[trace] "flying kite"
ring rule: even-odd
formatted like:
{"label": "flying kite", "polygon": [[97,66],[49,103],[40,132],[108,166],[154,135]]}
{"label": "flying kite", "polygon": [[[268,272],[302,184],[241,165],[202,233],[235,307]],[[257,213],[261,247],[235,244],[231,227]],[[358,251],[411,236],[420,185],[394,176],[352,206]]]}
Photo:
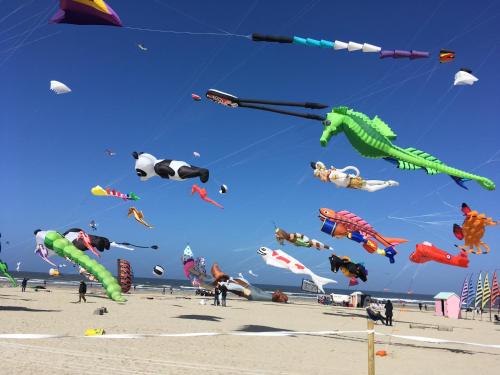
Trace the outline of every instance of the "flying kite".
{"label": "flying kite", "polygon": [[459,186],[466,188],[464,184],[467,180],[476,180],[484,189],[495,190],[495,184],[490,179],[467,172],[448,166],[430,154],[412,147],[408,148],[401,148],[391,143],[397,136],[388,125],[376,116],[372,120],[364,114],[345,107],[337,107],[325,116],[313,114],[293,112],[272,107],[263,106],[255,104],[265,104],[277,106],[291,106],[318,109],[326,108],[327,105],[315,103],[306,103],[271,101],[252,99],[240,99],[233,95],[211,89],[206,92],[207,98],[219,104],[232,108],[240,107],[249,108],[273,112],[292,116],[321,121],[325,127],[319,142],[323,147],[327,146],[332,136],[337,135],[344,132],[352,146],[364,157],[373,158],[381,158],[396,165],[398,169],[411,170],[424,169],[427,173],[432,175],[440,173],[448,174]]}
{"label": "flying kite", "polygon": [[352,262],[348,256],[339,257],[334,254],[332,254],[329,258],[330,263],[332,272],[336,273],[340,270],[344,275],[350,279],[355,278],[355,279],[359,278],[364,282],[366,282],[368,273],[366,269],[362,263],[356,263]]}
{"label": "flying kite", "polygon": [[257,252],[263,258],[267,265],[270,265],[278,268],[287,269],[292,272],[296,274],[304,274],[310,276],[312,280],[316,285],[321,292],[324,294],[323,285],[330,283],[336,283],[336,281],[318,276],[296,259],[281,250],[272,250],[266,247],[260,247]]}
{"label": "flying kite", "polygon": [[253,276],[256,277],[258,277],[257,273],[256,275],[252,270],[249,270],[248,273]]}
{"label": "flying kite", "polygon": [[16,265],[16,272],[19,272],[20,270],[20,266],[22,263],[21,262],[17,262]]}
{"label": "flying kite", "polygon": [[121,288],[117,281],[109,271],[101,264],[95,260],[90,258],[82,251],[76,247],[67,239],[55,231],[46,231],[36,230],[34,233],[36,238],[37,248],[41,246],[72,262],[81,266],[87,270],[91,274],[96,277],[106,291],[109,298],[118,302],[123,302],[127,300],[121,295]]}
{"label": "flying kite", "polygon": [[416,245],[415,251],[409,256],[410,260],[415,263],[425,263],[430,261],[434,261],[440,263],[452,266],[467,268],[469,264],[469,261],[467,253],[465,250],[461,249],[459,254],[455,255],[452,255],[449,253],[436,247],[431,243],[425,241],[425,242]]}
{"label": "flying kite", "polygon": [[222,209],[224,208],[224,207],[210,198],[208,198],[206,189],[205,188],[201,188],[197,185],[195,183],[192,187],[191,192],[192,195],[196,193],[198,193],[201,199],[218,207]]}
{"label": "flying kite", "polygon": [[131,288],[133,280],[133,273],[130,264],[127,260],[123,259],[117,259],[117,265],[118,281],[121,287],[122,292],[125,293],[129,292]]}
{"label": "flying kite", "polygon": [[[399,186],[399,182],[390,180],[386,181],[378,180],[365,180],[360,175],[359,169],[354,166],[348,166],[342,169],[337,169],[332,165],[328,170],[323,162],[319,161],[309,163],[314,171],[313,175],[318,178],[323,182],[330,182],[334,184],[339,188],[346,188],[357,189],[371,192],[375,192],[391,186]],[[354,174],[346,173],[353,170]]]}
{"label": "flying kite", "polygon": [[72,90],[67,86],[63,83],[58,81],[53,80],[51,81],[50,82],[50,90],[51,90],[57,94],[65,94],[71,92]]}
{"label": "flying kite", "polygon": [[119,17],[113,9],[103,0],[60,0],[60,4],[59,9],[49,22],[52,23],[60,23],[82,25],[105,25],[122,27],[122,23]]}
{"label": "flying kite", "polygon": [[439,58],[439,62],[441,63],[445,63],[453,61],[455,59],[456,55],[454,51],[441,49],[440,51]]}
{"label": "flying kite", "polygon": [[192,92],[191,97],[194,101],[201,101],[201,97],[199,95],[193,93]]}
{"label": "flying kite", "polygon": [[209,173],[208,169],[193,166],[183,161],[162,159],[158,160],[153,155],[141,152],[133,152],[132,155],[136,160],[135,165],[135,170],[141,181],[145,181],[155,176],[176,181],[181,181],[186,179],[199,177],[202,183],[206,183],[209,178]]}
{"label": "flying kite", "polygon": [[227,185],[223,184],[220,186],[219,193],[222,194],[226,194],[228,192],[228,188]]}
{"label": "flying kite", "polygon": [[[362,244],[363,248],[370,253],[377,252],[377,254],[388,257],[391,264],[395,262],[394,257],[397,253],[394,247],[400,244],[408,241],[405,239],[384,237],[377,232],[371,225],[361,218],[354,214],[348,211],[342,211],[336,212],[327,208],[320,208],[319,213],[319,217],[323,224],[320,230],[336,238],[347,238],[351,240]],[[379,249],[376,240],[386,248]]]}
{"label": "flying kite", "polygon": [[466,69],[467,68],[463,68],[455,74],[454,81],[454,85],[472,85],[479,80],[478,79],[478,78],[473,75],[472,74],[472,70]]}
{"label": "flying kite", "polygon": [[91,189],[91,193],[96,196],[110,196],[122,199],[126,201],[127,200],[131,200],[136,201],[140,199],[136,194],[132,192],[128,194],[122,193],[113,189],[108,188],[104,189],[101,186],[97,185]]}
{"label": "flying kite", "polygon": [[158,265],[157,265],[153,267],[153,274],[156,276],[163,276],[164,274],[164,268],[162,266]]}
{"label": "flying kite", "polygon": [[96,220],[91,220],[89,224],[89,227],[94,231],[96,231],[98,226],[98,224],[94,221]]}
{"label": "flying kite", "polygon": [[[106,237],[87,234],[80,228],[71,228],[63,233],[66,239],[68,239],[74,246],[83,251],[90,250],[90,247],[94,248],[100,252],[105,252],[103,251],[108,250],[112,247],[132,251],[136,248],[150,248],[156,250],[160,247],[156,245],[149,246],[135,245],[128,242],[120,242],[112,241]],[[82,233],[86,235],[80,234]]]}
{"label": "flying kite", "polygon": [[200,153],[199,153],[195,151],[193,152],[193,156],[199,158],[201,156]]}
{"label": "flying kite", "polygon": [[12,287],[17,287],[17,283],[15,279],[12,277],[8,271],[8,267],[7,263],[6,263],[1,260],[0,261],[0,274],[7,278],[7,279],[10,283]]}
{"label": "flying kite", "polygon": [[270,42],[302,45],[329,49],[340,50],[346,49],[350,52],[357,51],[361,51],[365,53],[378,53],[380,58],[383,59],[388,57],[397,58],[408,58],[411,60],[429,57],[429,52],[419,51],[413,50],[409,51],[405,50],[382,50],[382,48],[378,46],[366,43],[363,44],[350,41],[348,43],[336,40],[335,41],[319,40],[294,36],[293,37],[283,36],[264,35],[255,33],[251,35],[252,40],[256,42]]}
{"label": "flying kite", "polygon": [[145,45],[139,43],[138,45],[137,43],[138,48],[143,51],[148,51],[148,48],[144,46]]}
{"label": "flying kite", "polygon": [[453,232],[457,239],[464,240],[464,245],[458,247],[471,253],[479,254],[483,253],[483,248],[486,254],[490,252],[490,247],[482,241],[487,226],[494,226],[498,225],[498,221],[493,221],[492,217],[488,217],[483,213],[479,214],[477,210],[471,210],[467,204],[463,203],[461,209],[465,217],[461,228],[458,224],[454,224],[453,228]]}
{"label": "flying kite", "polygon": [[111,157],[116,155],[116,152],[113,151],[109,149],[106,149],[105,152],[107,155]]}
{"label": "flying kite", "polygon": [[61,275],[58,269],[52,268],[50,268],[49,271],[49,276],[53,276],[56,277]]}
{"label": "flying kite", "polygon": [[305,247],[309,248],[313,247],[319,250],[332,250],[332,247],[326,245],[319,241],[314,239],[310,239],[306,236],[302,234],[298,233],[289,233],[284,230],[280,228],[275,228],[275,238],[280,245],[284,245],[285,241],[289,242],[299,247]]}
{"label": "flying kite", "polygon": [[129,216],[133,215],[136,221],[145,226],[148,228],[152,229],[154,227],[144,221],[144,216],[143,212],[134,207],[130,207],[128,211],[128,215],[126,216],[131,217]]}

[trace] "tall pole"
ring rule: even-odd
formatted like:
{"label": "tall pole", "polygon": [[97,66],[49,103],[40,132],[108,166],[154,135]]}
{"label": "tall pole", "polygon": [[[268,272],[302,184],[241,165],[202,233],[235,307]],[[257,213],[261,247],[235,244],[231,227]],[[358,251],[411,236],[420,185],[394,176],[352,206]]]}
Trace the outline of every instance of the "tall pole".
{"label": "tall pole", "polygon": [[371,319],[367,319],[368,339],[368,375],[375,375],[375,368],[374,347],[374,323]]}

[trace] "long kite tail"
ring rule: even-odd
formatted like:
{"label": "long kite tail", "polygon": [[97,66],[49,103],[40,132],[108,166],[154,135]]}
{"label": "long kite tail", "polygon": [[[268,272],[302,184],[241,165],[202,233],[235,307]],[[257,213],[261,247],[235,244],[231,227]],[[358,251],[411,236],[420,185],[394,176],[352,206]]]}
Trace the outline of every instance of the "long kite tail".
{"label": "long kite tail", "polygon": [[[12,287],[17,287],[17,283],[15,279],[11,276],[9,272],[5,269],[0,271],[0,274],[3,274],[8,280],[11,284]],[[4,263],[1,261],[0,259],[0,263]],[[6,264],[5,267],[6,269]]]}
{"label": "long kite tail", "polygon": [[97,279],[103,286],[107,293],[108,297],[117,302],[124,302],[127,300],[122,296],[120,285],[110,272],[101,264],[87,256],[84,252],[78,249],[69,241],[60,234],[54,231],[49,231],[46,235],[44,241],[45,246],[54,251],[61,257],[68,258],[73,262],[84,268]]}

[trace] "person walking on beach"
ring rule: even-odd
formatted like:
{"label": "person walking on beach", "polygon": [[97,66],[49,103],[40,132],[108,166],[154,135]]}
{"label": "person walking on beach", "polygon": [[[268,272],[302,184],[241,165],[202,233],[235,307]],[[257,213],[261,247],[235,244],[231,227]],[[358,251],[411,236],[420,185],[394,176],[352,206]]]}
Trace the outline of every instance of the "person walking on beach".
{"label": "person walking on beach", "polygon": [[222,306],[225,307],[226,307],[226,302],[227,292],[228,290],[226,286],[225,285],[221,285],[220,289],[221,291]]}
{"label": "person walking on beach", "polygon": [[79,287],[79,299],[78,303],[81,303],[82,298],[85,303],[86,303],[86,300],[85,295],[87,291],[87,286],[85,282],[83,281],[81,281]]}
{"label": "person walking on beach", "polygon": [[27,278],[23,278],[23,279],[21,284],[22,292],[25,292],[28,280]]}
{"label": "person walking on beach", "polygon": [[419,302],[418,306],[419,304],[419,310],[422,311],[422,308],[423,306],[421,302]]}
{"label": "person walking on beach", "polygon": [[389,300],[387,300],[385,304],[385,305],[386,325],[391,326],[392,326],[393,308],[392,302]]}
{"label": "person walking on beach", "polygon": [[220,291],[218,286],[216,286],[214,292],[214,301],[213,305],[215,306],[219,306],[220,304],[219,297]]}

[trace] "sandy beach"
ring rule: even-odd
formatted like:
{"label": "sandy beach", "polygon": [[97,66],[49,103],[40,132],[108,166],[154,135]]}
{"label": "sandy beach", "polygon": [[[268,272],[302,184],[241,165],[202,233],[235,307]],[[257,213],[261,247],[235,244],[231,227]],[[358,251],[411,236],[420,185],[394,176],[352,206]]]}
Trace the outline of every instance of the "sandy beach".
{"label": "sandy beach", "polygon": [[[128,302],[124,304],[115,303],[106,298],[97,287],[90,289],[87,303],[76,304],[77,295],[73,289],[50,287],[50,292],[29,290],[22,294],[19,288],[0,288],[2,374],[91,374],[194,374],[200,372],[214,374],[362,374],[367,372],[367,323],[365,310],[318,305],[312,301],[294,299],[287,305],[230,299],[226,308],[200,303],[203,298],[187,293],[163,294],[144,292],[127,296]],[[385,350],[389,354],[385,357],[376,357],[376,370],[378,374],[439,374],[443,373],[468,374],[479,369],[482,374],[496,374],[500,365],[500,347],[477,346],[457,343],[433,343],[377,334],[375,350]],[[453,320],[433,316],[433,311],[421,312],[405,308],[395,308],[395,326],[388,327],[377,324],[375,328],[376,333],[405,336],[415,336],[489,345],[500,345],[500,327],[490,322],[486,314],[482,320]],[[58,336],[47,338],[9,338],[4,334],[44,334]],[[101,337],[84,337],[84,331],[90,328],[103,328],[107,332]],[[108,314],[94,316],[94,309],[106,306]],[[428,328],[410,328],[410,324],[420,324]],[[453,330],[438,331],[437,325]]]}

